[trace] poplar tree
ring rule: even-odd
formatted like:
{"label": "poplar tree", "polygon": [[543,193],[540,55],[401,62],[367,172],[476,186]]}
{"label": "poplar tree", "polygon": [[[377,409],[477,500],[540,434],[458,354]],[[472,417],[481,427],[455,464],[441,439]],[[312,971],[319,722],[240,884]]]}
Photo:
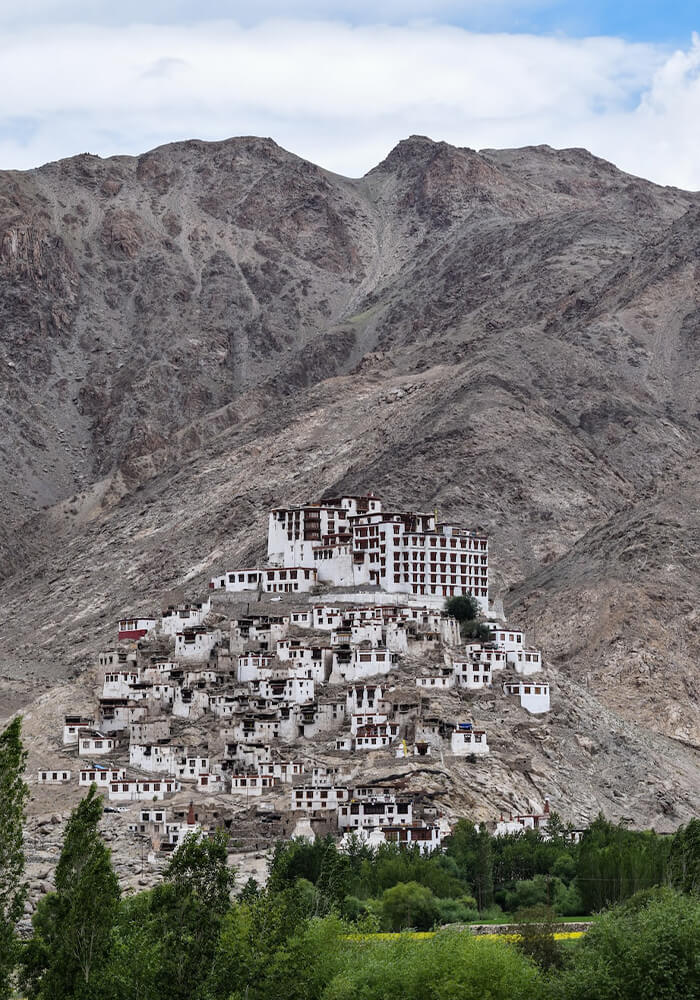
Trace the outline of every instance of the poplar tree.
{"label": "poplar tree", "polygon": [[95,995],[95,982],[108,957],[113,925],[118,912],[119,896],[118,882],[112,866],[110,854],[97,829],[103,806],[94,784],[87,795],[73,811],[68,823],[55,878],[56,891],[42,898],[33,919],[34,936],[25,952],[25,986],[30,997],[40,997],[47,1000],[91,1000]]}
{"label": "poplar tree", "polygon": [[21,717],[17,716],[0,735],[0,998],[10,997],[10,982],[17,958],[16,926],[23,912],[26,895],[26,887],[22,882],[25,865],[23,842],[23,831],[28,788],[23,779],[27,754],[21,742]]}

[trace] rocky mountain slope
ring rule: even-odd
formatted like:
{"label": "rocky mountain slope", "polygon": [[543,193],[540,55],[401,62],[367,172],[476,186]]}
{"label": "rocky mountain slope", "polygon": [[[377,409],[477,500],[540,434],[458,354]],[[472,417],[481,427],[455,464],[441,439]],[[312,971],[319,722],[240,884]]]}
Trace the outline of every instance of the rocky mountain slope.
{"label": "rocky mountain slope", "polygon": [[[492,533],[492,596],[503,596],[509,616],[525,625],[571,690],[572,725],[582,738],[612,712],[638,735],[634,758],[657,776],[658,738],[664,738],[664,759],[680,761],[674,788],[687,811],[697,799],[697,771],[688,762],[700,740],[698,705],[698,441],[700,429],[700,195],[656,186],[628,175],[582,150],[468,150],[412,136],[362,179],[341,179],[258,138],[172,144],[136,158],[79,156],[24,173],[0,172],[0,596],[4,605],[1,716],[93,662],[96,649],[114,637],[113,620],[126,609],[157,609],[166,593],[196,597],[213,571],[260,554],[267,507],[345,489],[373,489],[390,503],[431,509]],[[622,796],[630,794],[623,767],[609,781]],[[641,821],[656,816],[647,801],[636,803]]]}

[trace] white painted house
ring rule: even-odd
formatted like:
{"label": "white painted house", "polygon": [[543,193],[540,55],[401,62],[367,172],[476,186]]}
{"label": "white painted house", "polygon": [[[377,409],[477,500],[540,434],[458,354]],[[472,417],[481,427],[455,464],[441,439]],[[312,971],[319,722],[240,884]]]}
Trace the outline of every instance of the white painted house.
{"label": "white painted house", "polygon": [[78,743],[79,736],[79,732],[84,729],[91,729],[95,724],[94,718],[90,718],[77,715],[70,715],[64,717],[63,734],[62,741],[64,745],[73,745]]}
{"label": "white painted house", "polygon": [[398,801],[392,796],[358,801],[351,801],[338,807],[338,825],[340,830],[390,826],[413,825],[412,801]]}
{"label": "white painted house", "polygon": [[527,830],[538,830],[545,831],[548,825],[550,817],[550,806],[549,799],[545,799],[544,809],[541,813],[537,812],[516,815],[510,814],[508,821],[501,815],[494,832],[496,836],[521,833]]}
{"label": "white painted house", "polygon": [[358,728],[355,737],[355,750],[372,750],[381,749],[390,746],[398,736],[399,732],[399,723],[386,722],[386,723],[375,725],[369,725]]}
{"label": "white painted house", "polygon": [[311,566],[291,566],[283,568],[268,567],[233,571],[211,579],[210,590],[223,589],[227,592],[233,593],[249,591],[259,591],[265,593],[308,593],[318,583],[317,570]]}
{"label": "white painted house", "polygon": [[175,794],[181,790],[180,782],[170,778],[145,780],[126,779],[110,783],[108,795],[110,801],[126,802],[137,801],[161,801],[167,797]]}
{"label": "white painted house", "polygon": [[359,685],[355,684],[348,688],[347,693],[347,712],[350,714],[366,711],[371,711],[377,708],[379,702],[383,696],[383,692],[381,686],[377,685]]}
{"label": "white painted house", "polygon": [[196,626],[198,627],[186,628],[175,635],[175,659],[207,660],[215,648],[221,642],[222,636],[221,630],[214,628],[210,629],[205,626]]}
{"label": "white painted house", "polygon": [[387,723],[388,719],[387,715],[376,711],[364,711],[366,712],[353,713],[350,718],[351,730],[351,735],[356,736],[359,729],[369,726],[375,726]]}
{"label": "white painted house", "polygon": [[481,730],[475,729],[469,724],[461,724],[451,734],[451,753],[458,756],[484,755],[489,753],[489,748],[485,731]]}
{"label": "white painted house", "polygon": [[185,629],[190,627],[201,626],[211,610],[211,601],[209,597],[206,601],[192,604],[186,604],[181,607],[170,606],[162,612],[161,625],[161,632],[166,635],[174,636]]}
{"label": "white painted house", "polygon": [[442,834],[438,824],[417,823],[410,825],[396,825],[386,826],[381,828],[386,842],[392,843],[402,846],[417,846],[421,854],[427,854],[440,849],[442,841]]}
{"label": "white painted house", "polygon": [[118,742],[113,737],[107,736],[96,730],[84,729],[80,729],[78,735],[78,752],[80,757],[93,756],[102,756],[113,752]]}
{"label": "white painted house", "polygon": [[88,787],[94,783],[98,788],[102,787],[107,788],[110,783],[126,780],[126,772],[124,768],[120,768],[109,765],[92,764],[79,770],[79,786],[84,787]]}
{"label": "white painted house", "polygon": [[378,675],[385,675],[395,668],[398,662],[398,655],[383,647],[371,648],[364,645],[358,648],[346,647],[335,647],[333,651],[333,665],[330,679],[332,683],[351,682]]}
{"label": "white painted house", "polygon": [[336,811],[339,805],[349,800],[350,793],[348,788],[336,786],[324,787],[310,786],[294,787],[291,793],[291,810],[296,811],[300,810],[305,812],[328,811]]}
{"label": "white painted house", "polygon": [[416,678],[416,686],[421,689],[434,691],[447,690],[454,688],[456,682],[454,672],[451,671],[421,675]]}
{"label": "white painted house", "polygon": [[268,701],[282,701],[299,704],[304,704],[314,699],[315,684],[313,679],[290,676],[265,679],[255,682],[257,686],[260,697]]}
{"label": "white painted house", "polygon": [[242,683],[258,680],[263,676],[263,671],[268,671],[272,668],[273,657],[273,653],[263,653],[247,652],[238,656],[237,661],[237,680]]}
{"label": "white painted house", "polygon": [[517,682],[508,682],[504,684],[504,693],[519,697],[521,706],[532,714],[541,714],[550,711],[550,685],[545,682],[535,682],[523,680]]}
{"label": "white painted house", "polygon": [[70,782],[71,778],[71,771],[66,769],[58,768],[60,769],[39,769],[37,776],[37,780],[38,784],[61,784]]}
{"label": "white painted house", "polygon": [[453,664],[454,673],[457,685],[472,690],[477,690],[486,687],[490,687],[492,683],[492,673],[490,663],[486,660],[482,661],[479,657],[471,658],[464,660],[456,660]]}
{"label": "white painted house", "polygon": [[156,618],[143,618],[136,617],[120,619],[118,623],[118,641],[125,641],[130,640],[135,641],[155,633],[157,622]]}
{"label": "white painted house", "polygon": [[132,687],[138,683],[139,679],[139,675],[138,671],[135,667],[132,669],[109,671],[105,672],[103,681],[102,694],[102,698],[129,698],[132,694]]}
{"label": "white painted house", "polygon": [[271,792],[277,783],[277,779],[274,776],[262,774],[230,774],[231,794],[236,795],[243,795],[247,797],[259,797],[264,793]]}

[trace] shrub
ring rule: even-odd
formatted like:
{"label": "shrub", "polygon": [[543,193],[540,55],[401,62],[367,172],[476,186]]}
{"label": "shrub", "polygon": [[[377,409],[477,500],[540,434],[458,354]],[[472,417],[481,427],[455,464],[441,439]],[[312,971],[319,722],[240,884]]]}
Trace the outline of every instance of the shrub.
{"label": "shrub", "polygon": [[385,890],[382,896],[382,908],[385,930],[398,931],[411,927],[420,930],[429,930],[438,921],[439,913],[437,903],[431,890],[415,882],[400,883],[389,889]]}
{"label": "shrub", "polygon": [[700,901],[680,894],[670,889],[656,889],[643,892],[602,916],[590,929],[580,943],[574,965],[559,976],[553,986],[553,993],[557,1000],[681,1000],[696,1000],[700,995]]}
{"label": "shrub", "polygon": [[466,896],[458,899],[442,899],[437,901],[439,920],[441,924],[462,923],[467,923],[479,920],[479,913],[474,898]]}
{"label": "shrub", "polygon": [[408,935],[391,941],[369,941],[347,954],[344,969],[331,980],[322,996],[322,1000],[436,1000],[530,1000],[538,1000],[542,995],[543,979],[537,968],[507,942],[480,939],[464,933],[445,931],[428,940],[418,940]]}

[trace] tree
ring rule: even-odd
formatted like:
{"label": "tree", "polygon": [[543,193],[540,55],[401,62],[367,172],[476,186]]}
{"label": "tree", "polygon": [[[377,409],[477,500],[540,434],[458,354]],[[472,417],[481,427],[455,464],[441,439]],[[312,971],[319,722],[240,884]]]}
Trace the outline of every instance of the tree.
{"label": "tree", "polygon": [[23,778],[27,754],[21,742],[21,717],[17,716],[0,735],[0,999],[10,996],[10,981],[17,959],[16,925],[22,914],[26,895],[26,888],[22,881],[25,865],[23,845],[23,829],[28,788]]}
{"label": "tree", "polygon": [[164,882],[152,891],[151,910],[154,932],[162,943],[162,978],[168,985],[168,1000],[188,1000],[196,994],[209,973],[216,949],[222,922],[230,907],[230,898],[235,879],[235,871],[227,866],[227,835],[222,831],[211,839],[189,834],[175,852],[165,875]]}
{"label": "tree", "polygon": [[316,916],[324,916],[332,910],[339,911],[345,898],[349,892],[352,871],[350,859],[344,854],[338,851],[335,842],[331,842],[326,847],[316,885],[318,891],[316,911]]}
{"label": "tree", "polygon": [[29,995],[48,1000],[90,1000],[95,994],[98,979],[109,953],[112,930],[119,903],[119,887],[111,862],[110,854],[99,834],[97,827],[102,814],[102,800],[93,784],[87,795],[73,811],[68,823],[55,877],[56,891],[42,898],[33,919],[34,936],[25,956],[25,982]]}
{"label": "tree", "polygon": [[576,883],[581,896],[585,912],[594,912],[625,899],[642,889],[662,884],[667,881],[668,862],[672,844],[670,838],[659,837],[652,831],[633,831],[611,824],[601,814],[585,832],[579,847]]}
{"label": "tree", "polygon": [[384,891],[382,898],[382,909],[386,930],[398,931],[411,927],[421,930],[429,930],[439,918],[439,911],[434,895],[429,889],[414,882],[398,884]]}
{"label": "tree", "polygon": [[558,1000],[685,1000],[698,1000],[700,992],[700,902],[695,896],[687,896],[666,888],[656,888],[639,893],[605,914],[593,924],[576,949],[574,963],[554,981],[552,993]]}
{"label": "tree", "polygon": [[685,827],[681,827],[674,836],[669,858],[669,878],[671,885],[683,892],[700,894],[700,819],[692,819]]}
{"label": "tree", "polygon": [[220,830],[212,839],[203,839],[194,834],[188,835],[174,854],[164,878],[179,891],[187,894],[192,900],[208,910],[222,916],[229,908],[231,891],[235,882],[235,871],[227,866],[227,835]]}
{"label": "tree", "polygon": [[477,619],[479,612],[479,605],[475,598],[470,594],[449,597],[445,603],[445,610],[462,625],[468,622],[472,622]]}
{"label": "tree", "polygon": [[122,901],[113,928],[109,959],[101,973],[95,995],[102,1000],[159,1000],[167,994],[167,985],[162,979],[162,941],[154,929],[150,914],[151,892],[143,892]]}
{"label": "tree", "polygon": [[447,846],[448,854],[455,858],[461,875],[470,883],[480,911],[493,904],[493,840],[483,823],[479,828],[467,820],[460,820],[453,831]]}
{"label": "tree", "polygon": [[520,951],[545,971],[561,967],[563,963],[563,956],[554,936],[555,923],[552,909],[548,906],[541,904],[518,910],[514,916],[515,922],[519,924],[519,937],[516,943]]}

